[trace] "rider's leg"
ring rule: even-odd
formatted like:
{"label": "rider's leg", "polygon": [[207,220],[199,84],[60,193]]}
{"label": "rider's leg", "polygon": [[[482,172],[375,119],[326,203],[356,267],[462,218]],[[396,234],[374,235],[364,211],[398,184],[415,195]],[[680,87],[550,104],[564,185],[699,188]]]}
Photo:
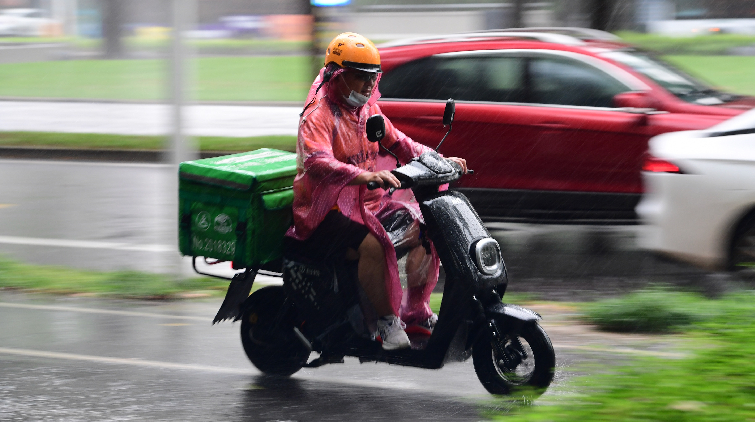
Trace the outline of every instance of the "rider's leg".
{"label": "rider's leg", "polygon": [[427,254],[425,249],[421,244],[411,250],[408,254],[406,263],[407,283],[408,287],[403,299],[401,309],[401,318],[408,324],[414,324],[426,321],[434,315],[429,306],[429,302],[430,296],[437,282],[438,269],[437,265],[437,261],[433,254]]}
{"label": "rider's leg", "polygon": [[368,299],[375,309],[377,315],[384,316],[393,314],[393,310],[387,296],[385,281],[385,257],[382,245],[379,242],[372,234],[368,234],[359,246],[358,279]]}
{"label": "rider's leg", "polygon": [[385,255],[382,246],[372,234],[368,234],[359,246],[358,279],[368,299],[372,304],[376,312],[380,317],[377,322],[378,333],[382,340],[382,348],[388,350],[406,348],[410,346],[410,341],[399,318],[395,315],[387,295],[385,281]]}

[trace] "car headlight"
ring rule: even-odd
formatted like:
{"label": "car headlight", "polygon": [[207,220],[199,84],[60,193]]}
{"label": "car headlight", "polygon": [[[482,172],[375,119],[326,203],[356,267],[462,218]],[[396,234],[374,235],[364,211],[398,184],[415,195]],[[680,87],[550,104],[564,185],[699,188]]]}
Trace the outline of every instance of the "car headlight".
{"label": "car headlight", "polygon": [[497,273],[502,267],[502,259],[499,245],[497,241],[491,238],[484,238],[475,243],[474,249],[474,258],[480,272],[487,275],[492,275]]}

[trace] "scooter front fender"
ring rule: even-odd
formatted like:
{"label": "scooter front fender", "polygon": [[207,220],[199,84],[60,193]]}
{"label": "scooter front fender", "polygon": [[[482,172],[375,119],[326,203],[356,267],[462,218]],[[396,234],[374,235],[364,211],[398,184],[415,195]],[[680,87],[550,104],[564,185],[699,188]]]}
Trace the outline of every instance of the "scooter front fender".
{"label": "scooter front fender", "polygon": [[487,307],[485,311],[487,319],[495,319],[503,324],[501,328],[506,330],[515,329],[522,325],[536,322],[542,320],[542,317],[536,312],[518,305],[502,303],[497,303]]}

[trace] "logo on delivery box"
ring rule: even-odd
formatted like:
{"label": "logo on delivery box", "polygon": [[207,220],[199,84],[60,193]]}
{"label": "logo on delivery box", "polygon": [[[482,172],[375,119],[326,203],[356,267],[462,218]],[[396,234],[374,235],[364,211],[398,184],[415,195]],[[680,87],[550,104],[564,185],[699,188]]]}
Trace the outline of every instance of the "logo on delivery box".
{"label": "logo on delivery box", "polygon": [[221,213],[215,218],[214,223],[214,230],[222,234],[228,234],[232,229],[232,220],[227,214]]}
{"label": "logo on delivery box", "polygon": [[200,230],[205,231],[210,227],[211,223],[211,218],[208,212],[204,211],[201,212],[196,215],[195,220],[197,226]]}

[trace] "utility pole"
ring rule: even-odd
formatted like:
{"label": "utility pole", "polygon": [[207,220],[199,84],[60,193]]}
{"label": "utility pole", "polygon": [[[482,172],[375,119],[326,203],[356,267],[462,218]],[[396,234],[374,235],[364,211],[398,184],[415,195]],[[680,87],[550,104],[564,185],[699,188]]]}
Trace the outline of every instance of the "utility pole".
{"label": "utility pole", "polygon": [[611,26],[611,18],[613,2],[612,0],[590,0],[590,28],[606,31],[609,30]]}
{"label": "utility pole", "polygon": [[520,28],[524,27],[524,21],[523,17],[524,13],[524,8],[525,0],[512,0],[511,6],[513,6],[512,11],[512,15],[509,21],[509,27],[516,28]]}
{"label": "utility pole", "polygon": [[171,115],[172,134],[171,139],[171,157],[170,162],[176,166],[181,162],[195,158],[196,154],[192,145],[185,133],[185,113],[188,100],[188,94],[192,85],[191,54],[184,35],[188,30],[192,29],[196,19],[197,7],[196,0],[171,0],[172,32],[170,59],[170,74],[168,79],[170,83]]}
{"label": "utility pole", "polygon": [[[167,157],[169,174],[166,186],[166,206],[175,213],[178,208],[178,166],[181,162],[196,159],[197,155],[196,149],[186,133],[186,112],[189,94],[194,73],[191,66],[191,54],[185,38],[186,31],[193,29],[197,13],[197,0],[168,0],[170,4],[172,27],[172,36],[170,54],[170,74],[168,75],[172,134],[169,138],[170,152]],[[182,280],[184,276],[183,258],[177,253],[167,262],[177,280]],[[176,244],[178,224],[176,223],[170,231],[166,231],[168,244]]]}
{"label": "utility pole", "polygon": [[102,32],[104,39],[104,56],[107,58],[117,58],[122,57],[123,53],[122,32],[122,27],[125,9],[123,0],[102,0]]}

